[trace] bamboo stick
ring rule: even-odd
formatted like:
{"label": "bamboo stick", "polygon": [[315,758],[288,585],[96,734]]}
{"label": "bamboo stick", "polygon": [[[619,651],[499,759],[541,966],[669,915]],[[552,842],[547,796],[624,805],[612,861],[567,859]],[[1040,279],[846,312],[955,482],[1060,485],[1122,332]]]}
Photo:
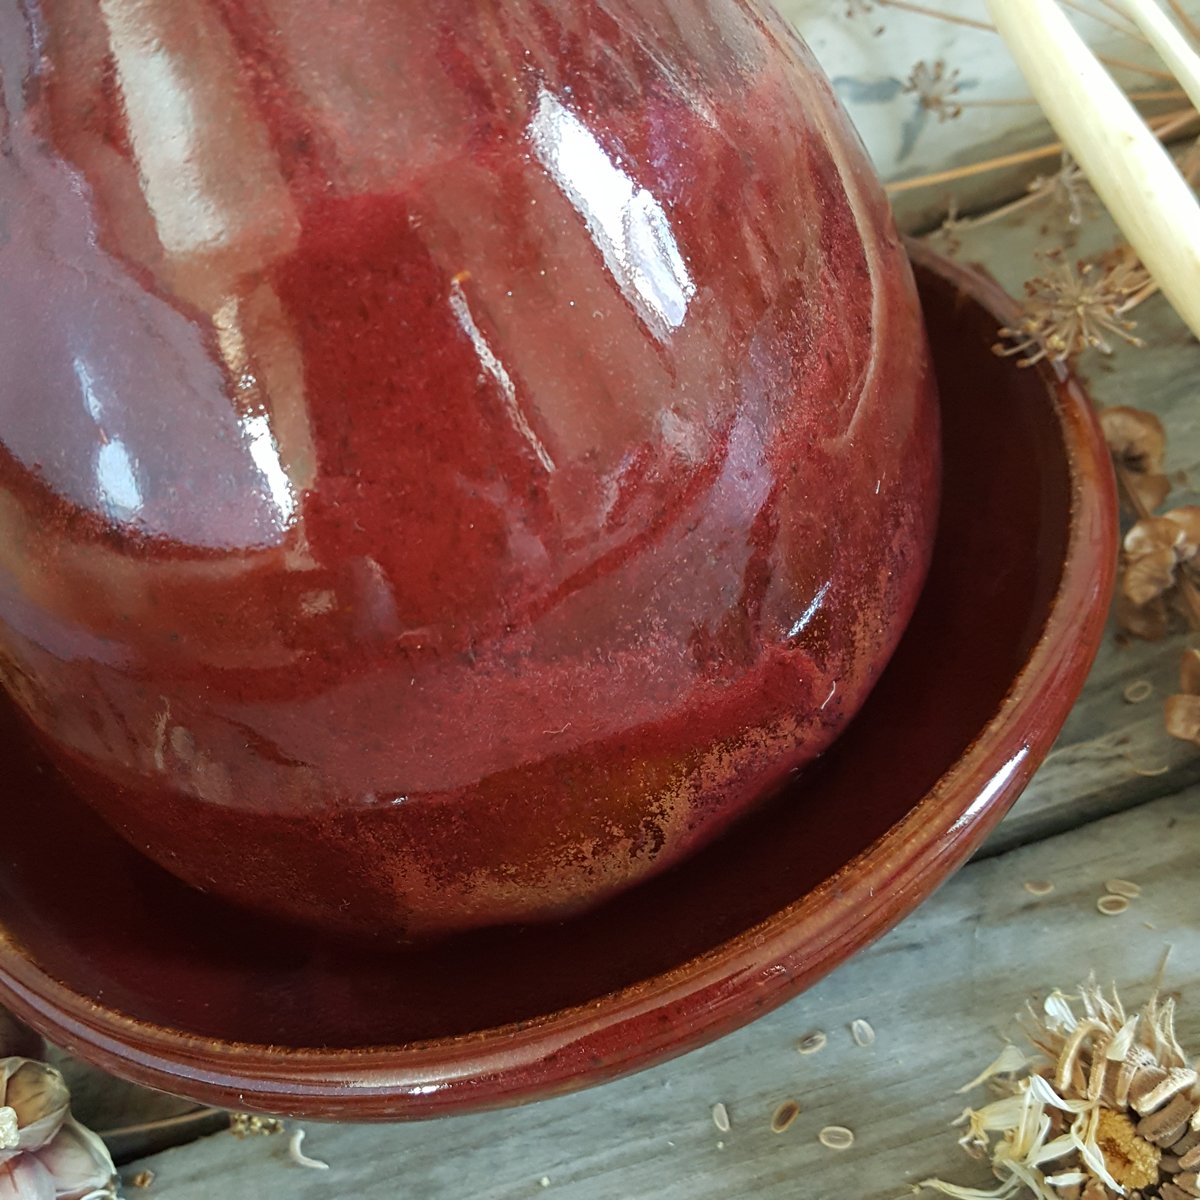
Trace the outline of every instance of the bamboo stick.
{"label": "bamboo stick", "polygon": [[1189,328],[1200,337],[1200,204],[1168,155],[1131,104],[1097,60],[1061,10],[1050,0],[987,0],[990,14],[1044,112],[1141,260]]}
{"label": "bamboo stick", "polygon": [[1174,74],[1194,105],[1200,108],[1200,56],[1189,46],[1181,33],[1154,0],[1125,0],[1127,8],[1143,33],[1164,63]]}

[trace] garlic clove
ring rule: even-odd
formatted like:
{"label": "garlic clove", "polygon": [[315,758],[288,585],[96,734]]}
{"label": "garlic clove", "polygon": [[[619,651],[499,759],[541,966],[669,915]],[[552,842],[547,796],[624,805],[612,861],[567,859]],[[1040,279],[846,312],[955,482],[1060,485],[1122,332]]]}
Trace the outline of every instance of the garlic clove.
{"label": "garlic clove", "polygon": [[113,1189],[117,1171],[108,1150],[100,1137],[69,1116],[58,1132],[50,1142],[35,1154],[36,1159],[47,1169],[53,1178],[58,1200],[77,1200]]}
{"label": "garlic clove", "polygon": [[25,1152],[43,1147],[57,1132],[68,1114],[69,1092],[61,1074],[47,1064],[19,1058],[0,1059],[0,1085],[3,1091],[0,1101],[15,1112],[19,1127],[18,1148]]}

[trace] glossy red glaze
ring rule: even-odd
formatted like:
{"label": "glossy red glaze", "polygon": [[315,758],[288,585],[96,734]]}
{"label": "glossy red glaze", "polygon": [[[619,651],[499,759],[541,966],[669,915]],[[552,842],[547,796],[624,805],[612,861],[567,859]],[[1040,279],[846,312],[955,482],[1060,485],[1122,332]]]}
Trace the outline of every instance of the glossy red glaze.
{"label": "glossy red glaze", "polygon": [[595,1083],[701,1044],[793,996],[909,911],[968,856],[1011,804],[1049,748],[1078,692],[1102,633],[1116,555],[1116,506],[1107,452],[1083,391],[1047,367],[1021,371],[991,352],[998,324],[1012,322],[1016,309],[996,286],[920,248],[918,271],[942,394],[945,483],[938,540],[928,584],[896,655],[856,721],[805,778],[700,854],[598,909],[561,924],[480,932],[386,953],[273,923],[194,892],[140,856],[87,811],[46,765],[11,707],[0,706],[6,796],[38,801],[10,805],[0,832],[0,999],[60,1044],[119,1074],[224,1106],[355,1120],[419,1117],[525,1100]]}
{"label": "glossy red glaze", "polygon": [[198,887],[284,916],[358,932],[414,935],[565,914],[665,868],[705,843],[827,746],[861,704],[908,621],[927,567],[937,501],[937,412],[911,272],[865,155],[806,49],[748,0],[511,0],[507,3],[291,0],[45,0],[36,11],[0,0],[0,42],[9,111],[0,187],[7,210],[0,301],[0,675],[84,795],[135,845]]}

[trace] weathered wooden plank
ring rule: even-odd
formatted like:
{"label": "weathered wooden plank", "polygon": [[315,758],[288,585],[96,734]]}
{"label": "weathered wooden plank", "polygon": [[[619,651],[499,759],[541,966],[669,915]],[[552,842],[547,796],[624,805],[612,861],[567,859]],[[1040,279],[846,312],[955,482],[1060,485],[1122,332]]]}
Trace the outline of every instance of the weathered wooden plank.
{"label": "weathered wooden plank", "polygon": [[[986,853],[1027,842],[1173,791],[1200,780],[1200,755],[1193,747],[1171,740],[1162,729],[1162,702],[1176,687],[1181,636],[1164,643],[1117,643],[1111,626],[1090,678],[1049,759],[988,846]],[[1156,297],[1137,309],[1138,333],[1147,343],[1143,349],[1119,344],[1110,358],[1092,352],[1081,360],[1080,371],[1098,405],[1128,404],[1156,412],[1168,434],[1167,468],[1177,480],[1168,504],[1196,503],[1200,484],[1200,345],[1188,334],[1165,301]],[[1051,201],[959,234],[958,258],[983,264],[1011,293],[1020,295],[1023,281],[1044,269],[1037,252],[1068,244],[1070,258],[1086,257],[1113,246],[1118,235],[1106,215],[1092,208],[1082,228],[1073,229]],[[1155,687],[1151,698],[1133,706],[1123,698],[1127,685],[1145,678]]]}
{"label": "weathered wooden plank", "polygon": [[[947,1124],[964,1106],[954,1090],[992,1058],[1026,994],[1056,985],[1071,986],[1090,971],[1134,985],[1150,979],[1165,944],[1175,946],[1167,983],[1185,994],[1180,1034],[1194,1045],[1200,1036],[1200,931],[1194,903],[1195,857],[1200,841],[1200,792],[1191,790],[966,868],[908,921],[807,994],[731,1037],[652,1071],[592,1091],[516,1110],[400,1127],[310,1126],[304,1149],[331,1162],[330,1172],[308,1171],[288,1162],[286,1138],[237,1141],[224,1133],[142,1163],[157,1172],[153,1195],[161,1200],[246,1200],[285,1195],[296,1200],[486,1197],[519,1200],[544,1194],[578,1200],[701,1200],[734,1197],[896,1197],[912,1182],[934,1172],[980,1182],[980,1168],[958,1150]],[[1122,917],[1104,917],[1094,908],[1105,879],[1118,875],[1140,881],[1145,893]],[[817,1143],[817,1132],[826,1124],[845,1124],[858,1134],[854,1149],[838,1155]],[[786,1135],[769,1129],[774,1107],[793,1096],[804,1110]],[[796,1039],[815,1028],[827,1030],[830,1045],[820,1054],[803,1058],[792,1048]],[[858,1016],[871,1021],[878,1036],[873,1047],[854,1045],[847,1027]],[[734,1126],[725,1136],[714,1128],[709,1111],[717,1100],[727,1104]],[[1025,879],[1051,879],[1057,890],[1039,900],[1022,888]]]}

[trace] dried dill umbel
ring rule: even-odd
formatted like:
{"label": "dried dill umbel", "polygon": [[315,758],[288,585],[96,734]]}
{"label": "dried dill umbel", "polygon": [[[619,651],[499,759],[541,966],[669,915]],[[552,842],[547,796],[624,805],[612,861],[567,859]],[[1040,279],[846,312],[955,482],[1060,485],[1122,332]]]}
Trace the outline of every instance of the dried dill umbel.
{"label": "dried dill umbel", "polygon": [[1086,350],[1094,348],[1104,354],[1112,353],[1114,339],[1139,347],[1144,343],[1134,334],[1135,323],[1126,316],[1149,286],[1146,270],[1133,257],[1123,255],[1100,261],[1072,263],[1060,249],[1042,253],[1043,272],[1026,282],[1022,315],[1014,325],[1000,330],[1001,341],[993,349],[1002,356],[1019,355],[1019,366],[1031,366],[1043,360],[1064,363]]}
{"label": "dried dill umbel", "polygon": [[1013,1200],[1030,1195],[1042,1200],[1186,1200],[1200,1194],[1200,1093],[1196,1073],[1175,1035],[1175,1002],[1155,992],[1141,1010],[1128,1015],[1115,989],[1108,995],[1091,980],[1073,997],[1054,991],[1039,1008],[1030,1005],[1022,1023],[1034,1053],[1029,1061],[1012,1045],[964,1090],[989,1082],[998,1096],[978,1109],[968,1108],[956,1123],[965,1129],[958,1142],[972,1155],[988,1159],[998,1184],[991,1188],[967,1187],[932,1178],[916,1186],[963,1200]]}

